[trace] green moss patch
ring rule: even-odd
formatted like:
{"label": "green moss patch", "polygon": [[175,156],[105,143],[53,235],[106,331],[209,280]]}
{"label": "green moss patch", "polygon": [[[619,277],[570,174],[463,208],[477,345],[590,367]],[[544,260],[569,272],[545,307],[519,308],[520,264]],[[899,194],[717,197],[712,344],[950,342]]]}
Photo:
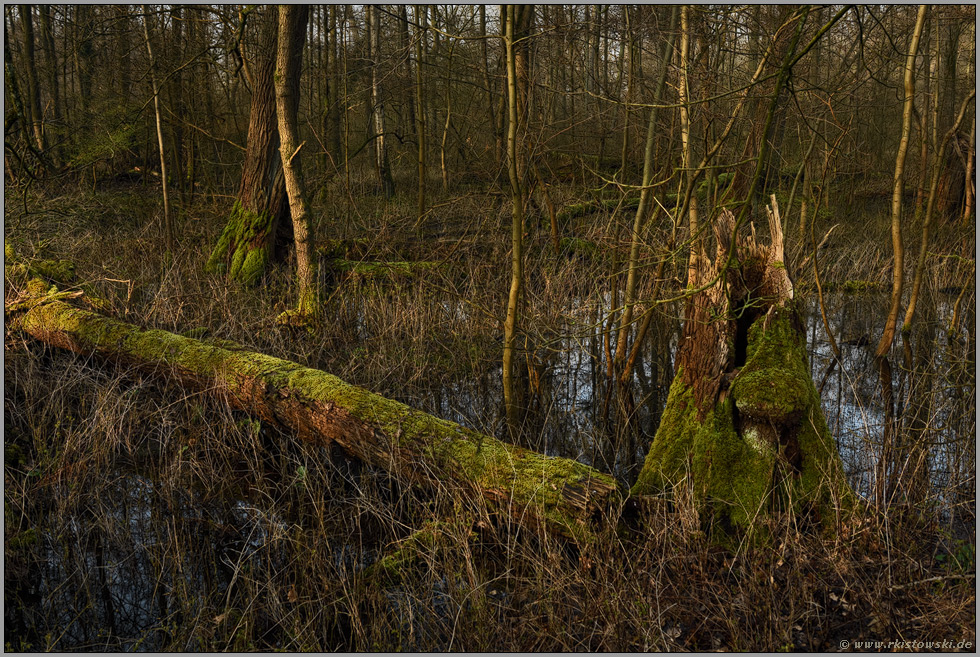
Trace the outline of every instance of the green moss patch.
{"label": "green moss patch", "polygon": [[443,263],[435,261],[355,261],[337,258],[331,261],[331,267],[336,270],[348,272],[367,278],[388,278],[396,276],[408,276],[417,274],[423,271],[431,270]]}
{"label": "green moss patch", "polygon": [[[750,529],[774,507],[774,502],[792,501],[795,510],[816,509],[823,518],[830,518],[834,503],[847,499],[849,493],[838,453],[822,414],[818,396],[809,374],[804,344],[792,327],[792,308],[775,308],[770,314],[759,318],[749,329],[746,363],[736,376],[728,393],[699,421],[691,389],[684,384],[680,370],[674,378],[659,428],[631,494],[646,495],[670,492],[675,485],[693,484],[694,501],[705,519],[715,520],[715,526]],[[788,448],[776,440],[794,441],[802,457],[797,470],[781,460]]]}
{"label": "green moss patch", "polygon": [[230,279],[247,286],[255,285],[260,280],[271,260],[273,244],[273,216],[269,213],[258,213],[247,210],[237,200],[217,244],[205,266],[206,271],[225,275]]}
{"label": "green moss patch", "polygon": [[798,421],[811,402],[809,393],[813,385],[809,375],[805,353],[805,346],[801,344],[786,315],[787,311],[779,310],[772,321],[767,322],[765,318],[758,320],[749,328],[747,361],[734,380],[731,391],[739,412],[760,420],[765,419],[779,426],[787,426]]}

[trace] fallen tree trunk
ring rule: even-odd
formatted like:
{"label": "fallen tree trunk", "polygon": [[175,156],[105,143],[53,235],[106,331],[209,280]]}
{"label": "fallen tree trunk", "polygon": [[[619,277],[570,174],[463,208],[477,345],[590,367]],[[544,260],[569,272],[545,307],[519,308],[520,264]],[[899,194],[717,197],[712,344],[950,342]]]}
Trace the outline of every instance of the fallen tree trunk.
{"label": "fallen tree trunk", "polygon": [[319,445],[335,443],[350,455],[416,483],[440,485],[450,481],[486,499],[495,511],[511,516],[527,527],[546,527],[572,538],[582,539],[590,535],[589,522],[621,498],[614,478],[573,460],[550,457],[515,446],[427,414],[345,382],[325,372],[242,348],[213,344],[160,330],[146,329],[71,305],[52,295],[65,296],[34,278],[11,308],[8,323],[47,344],[84,354],[96,354],[114,362],[158,374],[171,373],[185,385],[214,392],[233,406],[295,433],[302,440]]}

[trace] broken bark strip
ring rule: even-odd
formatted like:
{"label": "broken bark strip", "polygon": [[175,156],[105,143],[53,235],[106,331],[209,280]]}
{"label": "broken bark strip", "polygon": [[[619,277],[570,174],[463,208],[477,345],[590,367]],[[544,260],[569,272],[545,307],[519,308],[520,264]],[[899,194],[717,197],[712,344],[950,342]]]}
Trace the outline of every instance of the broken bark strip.
{"label": "broken bark strip", "polygon": [[302,440],[318,445],[337,444],[349,455],[415,482],[438,485],[449,480],[485,498],[493,508],[531,527],[545,526],[571,538],[585,539],[590,533],[588,521],[616,502],[620,494],[613,478],[573,460],[545,456],[495,439],[349,384],[328,373],[260,353],[226,348],[160,330],[146,329],[72,306],[62,301],[39,299],[39,303],[12,321],[18,328],[44,343],[84,354],[95,354],[122,365],[133,366],[154,373],[170,372],[186,385],[217,392],[229,404],[296,433]]}

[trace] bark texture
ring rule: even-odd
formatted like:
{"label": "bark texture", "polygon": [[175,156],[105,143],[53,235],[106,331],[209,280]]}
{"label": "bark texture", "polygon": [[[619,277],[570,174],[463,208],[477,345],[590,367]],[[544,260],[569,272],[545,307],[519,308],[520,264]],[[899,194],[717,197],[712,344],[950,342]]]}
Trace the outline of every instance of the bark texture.
{"label": "bark texture", "polygon": [[803,325],[793,302],[793,288],[783,263],[783,242],[778,210],[770,214],[772,245],[759,245],[754,237],[737,237],[733,214],[725,210],[715,223],[717,252],[713,260],[702,253],[695,256],[694,289],[704,288],[688,298],[675,376],[663,416],[633,493],[642,495],[671,491],[689,493],[705,524],[723,528],[748,527],[772,510],[791,508],[800,513],[830,520],[829,513],[848,493],[838,453],[823,418],[818,396],[808,371]]}
{"label": "bark texture", "polygon": [[298,297],[295,318],[310,318],[319,314],[319,297],[317,289],[317,263],[314,255],[311,213],[306,194],[300,155],[301,144],[298,139],[297,116],[299,101],[299,86],[304,40],[308,16],[308,7],[301,5],[282,5],[279,9],[279,21],[278,52],[275,80],[282,166],[290,207],[296,252],[297,268]]}
{"label": "bark texture", "polygon": [[573,460],[550,457],[512,445],[427,414],[345,382],[325,372],[223,343],[219,346],[160,330],[148,330],[59,301],[64,295],[36,278],[26,287],[35,293],[17,304],[18,313],[8,315],[8,326],[12,325],[46,344],[84,354],[96,354],[113,362],[159,375],[170,374],[189,387],[213,391],[233,406],[290,431],[303,440],[320,446],[335,443],[350,455],[416,483],[441,487],[451,482],[463,491],[482,496],[496,513],[514,518],[521,525],[536,528],[545,527],[576,539],[588,539],[590,520],[616,502],[620,494],[613,478]]}
{"label": "bark texture", "polygon": [[254,16],[248,20],[260,22],[261,38],[255,48],[250,66],[252,90],[246,152],[238,196],[231,210],[228,221],[207,263],[207,271],[225,274],[228,278],[247,286],[257,284],[278,250],[283,251],[292,239],[289,207],[279,150],[279,136],[273,75],[276,61],[277,41],[277,24],[274,8],[269,16]]}

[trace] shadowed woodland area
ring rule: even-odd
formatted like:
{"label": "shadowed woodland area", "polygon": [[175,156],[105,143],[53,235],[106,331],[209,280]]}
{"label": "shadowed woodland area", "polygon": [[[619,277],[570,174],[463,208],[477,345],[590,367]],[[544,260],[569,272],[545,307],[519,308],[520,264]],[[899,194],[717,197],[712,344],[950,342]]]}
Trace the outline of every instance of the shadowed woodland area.
{"label": "shadowed woodland area", "polygon": [[839,650],[867,641],[951,642],[953,648],[976,649],[976,431],[975,6],[808,5],[5,5],[4,643],[8,650],[510,651]]}

